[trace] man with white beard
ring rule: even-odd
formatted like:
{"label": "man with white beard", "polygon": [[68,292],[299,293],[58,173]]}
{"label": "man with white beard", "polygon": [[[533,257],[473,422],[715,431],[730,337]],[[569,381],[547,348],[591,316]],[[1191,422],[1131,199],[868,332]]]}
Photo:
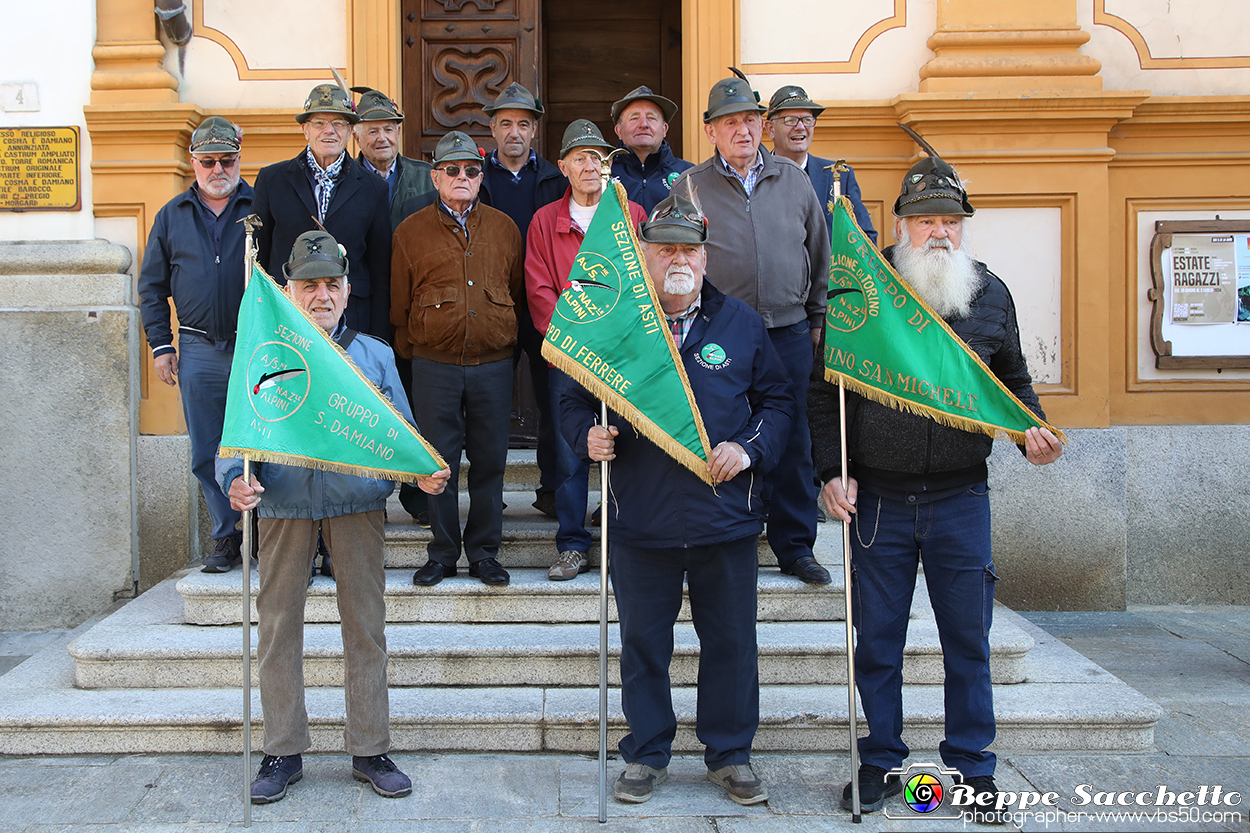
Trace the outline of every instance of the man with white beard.
{"label": "man with white beard", "polygon": [[[859,740],[860,766],[858,776],[862,812],[874,812],[902,789],[898,776],[886,774],[900,766],[910,751],[901,738],[903,651],[919,561],[923,561],[925,576],[943,650],[945,677],[945,738],[939,748],[943,764],[958,771],[977,797],[996,794],[994,753],[986,750],[995,737],[988,641],[997,576],[992,559],[986,461],[993,444],[990,437],[942,425],[929,418],[886,406],[848,391],[846,407],[849,476],[845,492],[842,483],[838,390],[816,369],[807,395],[816,470],[825,485],[821,494],[832,515],[852,525],[853,614],[858,636],[855,658],[856,680],[869,732]],[[934,154],[910,168],[894,208],[897,244],[882,252],[899,273],[1023,404],[1044,419],[1021,349],[1013,301],[1006,285],[971,254],[966,219],[975,212],[954,169]],[[1022,451],[1030,463],[1043,466],[1059,458],[1063,448],[1050,430],[1030,427]],[[845,785],[841,806],[851,810],[851,784]],[[1003,821],[991,809],[986,821]]]}
{"label": "man with white beard", "polygon": [[617,801],[643,803],[666,778],[676,727],[669,676],[674,624],[682,606],[683,582],[688,586],[691,614],[700,643],[695,734],[704,746],[707,778],[741,806],[767,801],[768,791],[749,763],[760,714],[756,630],[759,535],[763,527],[762,480],[781,455],[791,429],[794,402],[788,375],[758,312],[704,280],[708,226],[702,212],[684,196],[672,195],[659,203],[641,227],[644,257],[713,449],[706,467],[715,490],[635,430],[616,413],[609,413],[608,427],[598,425],[599,404],[583,387],[571,385],[561,401],[560,425],[565,438],[583,460],[612,460],[603,514],[611,531],[609,567],[620,621],[622,706],[630,731],[618,744],[626,768],[614,785]]}

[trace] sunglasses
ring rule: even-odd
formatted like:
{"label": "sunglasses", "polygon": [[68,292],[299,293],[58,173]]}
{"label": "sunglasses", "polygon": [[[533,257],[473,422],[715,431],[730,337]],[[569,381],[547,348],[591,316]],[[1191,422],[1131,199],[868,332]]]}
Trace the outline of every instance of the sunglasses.
{"label": "sunglasses", "polygon": [[437,169],[453,179],[459,177],[462,170],[469,179],[473,179],[482,174],[482,168],[478,166],[467,166],[463,167],[456,165],[448,165]]}
{"label": "sunglasses", "polygon": [[198,164],[206,171],[212,171],[219,163],[224,171],[233,168],[239,161],[238,155],[233,157],[212,159],[206,159],[197,157],[193,157]]}

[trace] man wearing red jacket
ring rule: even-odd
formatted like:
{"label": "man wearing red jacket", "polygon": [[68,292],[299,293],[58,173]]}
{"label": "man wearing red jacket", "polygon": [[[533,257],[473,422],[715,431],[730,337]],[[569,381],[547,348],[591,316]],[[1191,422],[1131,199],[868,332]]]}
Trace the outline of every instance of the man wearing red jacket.
{"label": "man wearing red jacket", "polygon": [[[564,197],[539,209],[529,225],[525,264],[526,294],[535,325],[540,334],[546,333],[559,295],[567,285],[567,278],[602,196],[601,159],[612,149],[595,125],[585,118],[571,123],[564,133],[559,168],[570,182]],[[556,508],[559,524],[556,541],[558,556],[556,563],[549,569],[549,580],[569,580],[589,568],[590,535],[585,525],[588,490],[588,463],[577,458],[559,432],[559,399],[573,379],[553,367],[549,372],[553,422],[556,430],[557,462]],[[635,228],[647,218],[644,209],[631,201],[628,205]]]}

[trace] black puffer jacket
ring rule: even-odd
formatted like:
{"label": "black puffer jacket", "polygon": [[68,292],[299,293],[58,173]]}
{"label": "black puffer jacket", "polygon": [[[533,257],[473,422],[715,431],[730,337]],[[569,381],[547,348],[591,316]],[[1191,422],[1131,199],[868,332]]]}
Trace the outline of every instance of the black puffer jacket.
{"label": "black puffer jacket", "polygon": [[[934,420],[885,406],[847,390],[847,408],[850,473],[862,483],[899,492],[938,492],[970,485],[987,478],[986,462],[994,444],[989,436],[943,426]],[[1034,413],[1044,418],[1021,348],[1014,304],[1007,286],[982,263],[977,263],[984,280],[974,299],[969,317],[947,321],[955,333],[965,341],[1013,394]],[[808,392],[808,410],[816,468],[823,483],[841,474],[840,429],[837,386],[824,381],[822,363],[816,362]],[[892,246],[882,253],[892,261]]]}

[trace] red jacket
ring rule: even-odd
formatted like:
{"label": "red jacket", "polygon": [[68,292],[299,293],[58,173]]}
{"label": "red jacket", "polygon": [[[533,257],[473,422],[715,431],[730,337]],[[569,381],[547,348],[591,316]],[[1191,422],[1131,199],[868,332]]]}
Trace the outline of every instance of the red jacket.
{"label": "red jacket", "polygon": [[[567,279],[584,236],[580,229],[572,224],[569,206],[571,188],[567,188],[563,197],[538,209],[534,215],[529,227],[524,270],[526,294],[534,324],[540,334],[546,334],[559,295],[568,284]],[[646,212],[639,204],[629,201],[628,207],[636,229],[647,217]]]}

